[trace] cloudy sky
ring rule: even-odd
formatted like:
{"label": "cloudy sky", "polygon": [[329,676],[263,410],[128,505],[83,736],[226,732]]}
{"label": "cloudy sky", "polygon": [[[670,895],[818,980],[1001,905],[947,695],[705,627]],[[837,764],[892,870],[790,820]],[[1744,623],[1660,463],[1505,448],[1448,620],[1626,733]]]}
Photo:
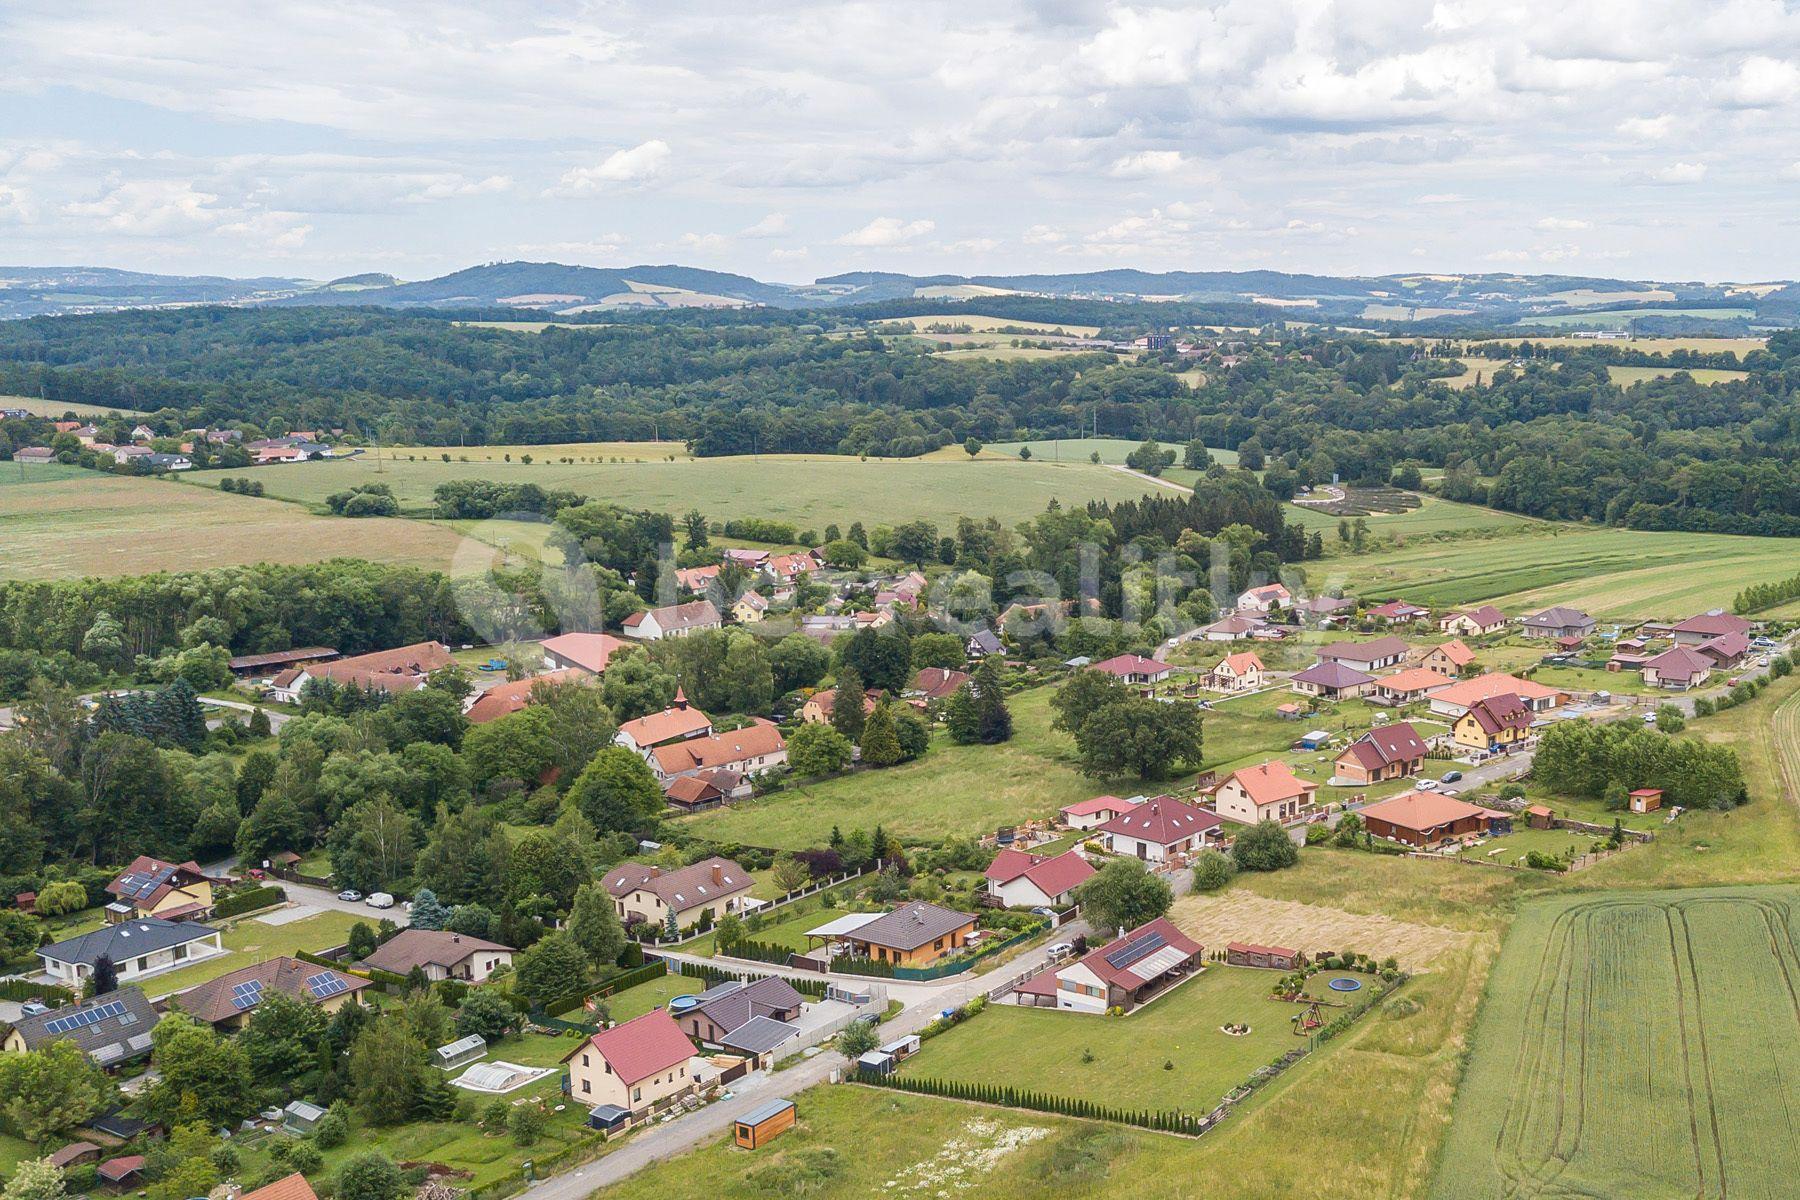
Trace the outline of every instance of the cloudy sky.
{"label": "cloudy sky", "polygon": [[415,279],[484,261],[529,257],[604,266],[673,261],[790,281],[856,269],[966,273],[1146,268],[1359,272],[1503,270],[1744,281],[1800,276],[1800,8],[1774,0],[1238,0],[1164,8],[1071,0],[869,3],[500,0],[418,3],[5,0],[0,6],[0,262],[317,277],[376,269]]}

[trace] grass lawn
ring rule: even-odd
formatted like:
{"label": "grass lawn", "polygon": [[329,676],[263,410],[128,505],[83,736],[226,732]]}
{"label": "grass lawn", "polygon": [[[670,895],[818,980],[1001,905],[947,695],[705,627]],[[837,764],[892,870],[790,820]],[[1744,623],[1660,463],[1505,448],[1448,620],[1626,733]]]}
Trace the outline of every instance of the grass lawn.
{"label": "grass lawn", "polygon": [[[1419,508],[1391,514],[1373,514],[1364,518],[1372,535],[1378,538],[1517,529],[1540,523],[1528,517],[1479,506],[1443,500],[1422,494]],[[1338,522],[1344,519],[1311,506],[1290,504],[1283,507],[1286,519],[1300,523],[1309,531],[1323,531],[1327,556],[1346,546],[1337,539]]]}
{"label": "grass lawn", "polygon": [[459,542],[454,532],[428,523],[377,518],[346,520],[315,515],[295,505],[231,494],[163,479],[113,476],[88,470],[69,475],[48,466],[8,489],[0,512],[0,579],[51,579],[145,573],[161,570],[195,570],[265,561],[301,563],[346,556],[447,568]]}
{"label": "grass lawn", "polygon": [[1472,860],[1522,866],[1527,855],[1532,851],[1554,856],[1565,856],[1571,849],[1578,854],[1586,851],[1599,836],[1570,830],[1526,828],[1521,820],[1510,834],[1482,840],[1463,851],[1463,856]]}
{"label": "grass lawn", "polygon": [[[686,831],[710,840],[797,849],[825,843],[834,824],[845,830],[882,826],[906,839],[936,840],[951,835],[974,835],[1028,819],[1051,816],[1059,807],[1109,791],[1109,784],[1079,775],[1071,738],[1050,729],[1052,688],[1043,686],[1008,697],[1014,724],[1014,738],[998,746],[957,746],[940,732],[923,758],[888,769],[860,771],[679,820]],[[1132,794],[1142,789],[1135,781],[1116,783]]]}
{"label": "grass lawn", "polygon": [[[555,1036],[540,1034],[525,1034],[509,1037],[496,1044],[491,1044],[486,1061],[505,1061],[533,1067],[555,1067],[583,1039],[572,1034],[568,1036]],[[615,1013],[615,1020],[629,1019]],[[651,1006],[647,1005],[643,1010],[647,1012]],[[460,1069],[453,1074],[461,1075]]]}
{"label": "grass lawn", "polygon": [[14,408],[23,409],[37,416],[56,418],[71,416],[85,418],[110,416],[115,413],[126,416],[141,415],[138,410],[13,395],[0,395],[0,408]]}
{"label": "grass lawn", "polygon": [[[1306,1041],[1294,1035],[1289,1019],[1305,1008],[1267,998],[1279,973],[1215,965],[1132,1014],[1119,1018],[996,1004],[979,1016],[933,1039],[902,1069],[913,1075],[971,1082],[996,1080],[995,1048],[1005,1047],[1004,1081],[1017,1086],[1132,1108],[1174,1108],[1204,1114],[1255,1070]],[[1242,1038],[1226,1035],[1220,1025],[1247,1022],[1253,1031]],[[1322,973],[1311,988],[1315,995],[1328,995]],[[1369,992],[1341,997],[1351,1006],[1363,1002]]]}
{"label": "grass lawn", "polygon": [[[839,900],[839,906],[829,909],[822,907],[822,896],[827,893],[801,899],[772,913],[767,923],[750,935],[753,940],[783,945],[794,951],[804,951],[809,948],[804,935],[807,931],[851,910],[842,906],[847,893],[852,889],[866,883],[865,879],[853,881],[827,891]],[[716,935],[710,932],[678,947],[685,952],[709,956],[716,952]],[[703,990],[704,984],[696,979],[688,979],[688,990]]]}
{"label": "grass lawn", "polygon": [[1793,574],[1793,548],[1786,539],[1709,534],[1650,532],[1540,524],[1498,537],[1381,550],[1367,555],[1329,559],[1308,571],[1316,589],[1340,583],[1351,592],[1404,596],[1412,602],[1437,607],[1492,602],[1511,613],[1532,612],[1556,603],[1577,607],[1604,619],[1683,617],[1713,607],[1729,607],[1735,594],[1749,583],[1771,581]]}
{"label": "grass lawn", "polygon": [[[846,456],[761,456],[612,463],[583,461],[565,464],[547,454],[533,454],[534,462],[459,461],[457,450],[448,464],[435,454],[396,462],[385,449],[379,466],[371,455],[259,472],[269,496],[319,506],[329,494],[363,483],[387,483],[406,509],[427,512],[436,485],[453,479],[481,479],[571,490],[633,508],[680,512],[696,507],[715,520],[753,516],[793,522],[802,529],[820,530],[827,524],[870,519],[870,497],[881,496],[881,520],[888,523],[924,518],[950,528],[959,516],[996,517],[1009,524],[1039,514],[1053,497],[1069,507],[1095,499],[1118,501],[1142,497],[1148,485],[1121,472],[1087,463],[1029,463],[1002,459],[860,460]],[[221,472],[196,473],[190,483],[215,486]]]}
{"label": "grass lawn", "polygon": [[[1130,454],[1142,444],[1142,439],[1096,438],[1048,438],[1042,439],[993,443],[985,447],[987,452],[1016,458],[1020,449],[1026,446],[1031,448],[1034,462],[1089,462],[1092,454],[1098,453],[1103,464],[1123,465]],[[1214,460],[1230,467],[1237,464],[1237,451],[1214,448],[1208,448]],[[1176,452],[1176,464],[1181,463],[1185,448],[1185,443],[1161,442],[1162,448]]]}
{"label": "grass lawn", "polygon": [[637,985],[602,1000],[615,1022],[623,1022],[665,1006],[674,996],[697,993],[706,989],[704,980],[681,975],[670,974]]}
{"label": "grass lawn", "polygon": [[0,1175],[10,1176],[21,1162],[42,1156],[57,1149],[62,1142],[54,1139],[47,1139],[46,1144],[40,1147],[10,1134],[0,1134]]}
{"label": "grass lawn", "polygon": [[1608,691],[1618,695],[1666,695],[1669,694],[1644,683],[1642,673],[1634,671],[1609,672],[1603,669],[1566,666],[1541,666],[1532,674],[1531,679],[1540,684],[1579,691]]}
{"label": "grass lawn", "polygon": [[366,918],[335,910],[323,910],[317,914],[283,925],[269,925],[249,915],[223,931],[222,942],[228,953],[146,980],[145,989],[153,998],[190,988],[247,965],[299,950],[317,952],[343,944],[352,925],[363,919],[373,926],[376,916]]}

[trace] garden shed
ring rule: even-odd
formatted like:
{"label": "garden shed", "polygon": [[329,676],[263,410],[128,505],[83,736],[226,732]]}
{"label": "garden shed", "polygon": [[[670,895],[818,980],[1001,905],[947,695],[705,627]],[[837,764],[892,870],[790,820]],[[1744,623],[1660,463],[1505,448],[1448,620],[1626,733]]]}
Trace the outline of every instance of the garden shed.
{"label": "garden shed", "polygon": [[296,1100],[285,1106],[283,1124],[286,1129],[301,1135],[310,1133],[326,1114],[326,1109],[302,1100]]}
{"label": "garden shed", "polygon": [[754,1109],[735,1122],[734,1141],[740,1148],[755,1149],[795,1125],[797,1111],[793,1101],[783,1099],[771,1101]]}

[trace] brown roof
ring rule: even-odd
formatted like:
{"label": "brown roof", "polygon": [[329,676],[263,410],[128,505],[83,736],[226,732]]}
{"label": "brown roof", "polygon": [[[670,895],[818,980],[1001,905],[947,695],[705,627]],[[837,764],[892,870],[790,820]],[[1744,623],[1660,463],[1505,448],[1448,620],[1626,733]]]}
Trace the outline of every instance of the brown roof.
{"label": "brown roof", "polygon": [[594,678],[586,672],[574,668],[545,672],[537,677],[499,684],[483,692],[466,713],[471,724],[482,724],[522,710],[530,704],[535,687],[540,683],[553,684],[585,681]]}
{"label": "brown roof", "polygon": [[710,601],[703,599],[682,604],[657,608],[628,616],[622,624],[627,628],[638,628],[647,617],[654,617],[658,627],[665,632],[720,624],[722,620],[720,613]]}
{"label": "brown roof", "polygon": [[674,706],[621,724],[618,731],[641,749],[706,731],[711,727],[710,717],[698,709],[691,707],[678,688]]}
{"label": "brown roof", "polygon": [[924,668],[919,671],[913,683],[913,690],[920,692],[928,699],[942,699],[952,694],[970,680],[970,675],[964,671],[942,668]]}
{"label": "brown roof", "polygon": [[1297,951],[1287,947],[1265,945],[1233,941],[1227,944],[1227,950],[1242,953],[1261,954],[1293,958],[1297,955]]}
{"label": "brown roof", "polygon": [[1692,633],[1713,636],[1731,633],[1746,633],[1753,627],[1750,621],[1720,609],[1713,609],[1685,620],[1674,626],[1673,633]]}
{"label": "brown roof", "polygon": [[391,691],[413,689],[421,685],[425,676],[451,664],[450,650],[439,642],[430,641],[333,661],[307,668],[307,675],[340,683]]}
{"label": "brown roof", "polygon": [[[171,998],[171,1003],[200,1020],[214,1023],[242,1014],[259,1002],[263,992],[276,991],[308,1004],[319,1004],[328,999],[371,986],[368,980],[286,956],[279,956],[228,973]],[[257,983],[256,1002],[238,1005],[239,985]]]}
{"label": "brown roof", "polygon": [[1712,659],[1696,650],[1683,646],[1675,646],[1647,660],[1644,665],[1646,669],[1654,669],[1660,678],[1667,678],[1687,680],[1704,675],[1712,670],[1715,664]]}
{"label": "brown roof", "polygon": [[1368,770],[1377,770],[1397,762],[1408,762],[1426,757],[1427,748],[1412,725],[1406,721],[1389,726],[1372,729],[1350,745],[1337,759],[1353,758]]}
{"label": "brown roof", "polygon": [[785,743],[778,728],[772,724],[760,722],[742,729],[655,747],[650,753],[664,774],[671,775],[707,767],[726,767],[758,757],[773,755],[785,750]]}
{"label": "brown roof", "polygon": [[1481,628],[1505,624],[1507,619],[1504,613],[1496,607],[1490,604],[1467,610],[1461,610],[1449,616],[1465,616]]}
{"label": "brown roof", "polygon": [[1376,680],[1378,689],[1396,694],[1425,693],[1451,685],[1455,681],[1443,673],[1424,668],[1410,668]]}
{"label": "brown roof", "polygon": [[710,777],[710,772],[676,778],[664,790],[667,801],[688,807],[710,799],[724,797],[724,789]]}
{"label": "brown roof", "polygon": [[1475,806],[1440,792],[1408,791],[1358,810],[1366,822],[1370,818],[1385,821],[1395,826],[1423,833],[1468,817],[1489,815],[1489,810]]}
{"label": "brown roof", "polygon": [[1366,685],[1374,681],[1376,677],[1340,662],[1322,661],[1292,676],[1292,681],[1324,688],[1337,689]]}
{"label": "brown roof", "polygon": [[228,667],[234,671],[305,662],[336,657],[337,651],[331,648],[314,646],[260,654],[237,656],[228,660]]}
{"label": "brown roof", "polygon": [[712,856],[676,870],[665,872],[653,865],[626,863],[614,868],[603,877],[602,884],[613,897],[620,898],[638,890],[650,891],[677,913],[700,904],[737,895],[749,890],[753,883],[748,871],[732,860],[717,856]]}
{"label": "brown roof", "polygon": [[451,932],[414,929],[402,930],[363,960],[363,965],[403,975],[408,973],[416,966],[435,965],[450,969],[464,961],[476,952],[487,951],[514,953],[513,949],[501,944]]}
{"label": "brown roof", "polygon": [[65,1145],[48,1156],[52,1164],[60,1168],[65,1168],[91,1154],[97,1154],[100,1148],[96,1144],[85,1141],[76,1141]]}
{"label": "brown roof", "polygon": [[1275,759],[1256,766],[1238,770],[1230,776],[1229,781],[1236,782],[1256,805],[1277,803],[1283,800],[1304,796],[1317,790],[1317,785],[1299,780],[1284,761]]}
{"label": "brown roof", "polygon": [[1092,665],[1092,669],[1118,677],[1136,674],[1149,675],[1166,674],[1173,669],[1168,663],[1134,654],[1122,654]]}
{"label": "brown roof", "polygon": [[108,1160],[98,1165],[97,1172],[102,1178],[112,1182],[118,1182],[134,1174],[140,1173],[145,1165],[145,1157],[141,1155],[127,1155]]}
{"label": "brown roof", "polygon": [[1484,733],[1492,735],[1508,729],[1521,730],[1529,728],[1533,719],[1530,712],[1517,696],[1510,694],[1502,694],[1477,701],[1469,707],[1465,716],[1474,719]]}
{"label": "brown roof", "polygon": [[1216,815],[1168,796],[1162,796],[1127,808],[1096,828],[1098,832],[1130,837],[1143,841],[1168,846],[1219,827],[1223,823]]}
{"label": "brown roof", "polygon": [[302,1173],[295,1172],[261,1188],[245,1193],[239,1200],[317,1200],[316,1194]]}
{"label": "brown roof", "polygon": [[1402,656],[1408,651],[1408,644],[1397,636],[1386,636],[1364,642],[1338,642],[1320,648],[1316,655],[1322,660],[1355,663],[1366,663]]}
{"label": "brown roof", "polygon": [[[1165,947],[1174,948],[1186,958],[1202,953],[1202,946],[1183,933],[1166,918],[1157,918],[1090,952],[1078,962],[1106,983],[1133,990],[1149,981],[1135,969],[1148,954],[1120,955],[1132,946],[1154,945],[1158,949]],[[1116,961],[1122,965],[1112,965]]]}
{"label": "brown roof", "polygon": [[1473,662],[1475,658],[1475,652],[1460,639],[1454,639],[1435,648],[1435,652],[1440,652],[1459,668]]}

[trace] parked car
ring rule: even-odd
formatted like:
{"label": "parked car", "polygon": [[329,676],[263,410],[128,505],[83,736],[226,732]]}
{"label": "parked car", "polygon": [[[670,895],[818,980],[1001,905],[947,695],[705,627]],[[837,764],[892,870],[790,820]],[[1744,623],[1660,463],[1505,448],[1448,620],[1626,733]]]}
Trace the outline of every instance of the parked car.
{"label": "parked car", "polygon": [[1050,961],[1059,962],[1071,956],[1074,952],[1073,942],[1058,942],[1047,947],[1047,954]]}
{"label": "parked car", "polygon": [[362,901],[363,895],[360,891],[350,888],[346,888],[338,893],[337,898],[342,901],[351,902]]}
{"label": "parked car", "polygon": [[395,901],[393,896],[384,892],[378,892],[369,895],[364,902],[369,906],[378,909],[388,909],[394,907]]}
{"label": "parked car", "polygon": [[1435,779],[1423,779],[1418,781],[1417,785],[1417,790],[1426,791],[1432,791],[1437,790],[1440,786],[1440,782]]}
{"label": "parked car", "polygon": [[1441,783],[1453,783],[1458,782],[1464,778],[1463,773],[1459,770],[1451,770],[1441,777]]}
{"label": "parked car", "polygon": [[1646,713],[1642,719],[1644,724],[1649,725],[1654,725],[1657,719],[1655,713]]}

